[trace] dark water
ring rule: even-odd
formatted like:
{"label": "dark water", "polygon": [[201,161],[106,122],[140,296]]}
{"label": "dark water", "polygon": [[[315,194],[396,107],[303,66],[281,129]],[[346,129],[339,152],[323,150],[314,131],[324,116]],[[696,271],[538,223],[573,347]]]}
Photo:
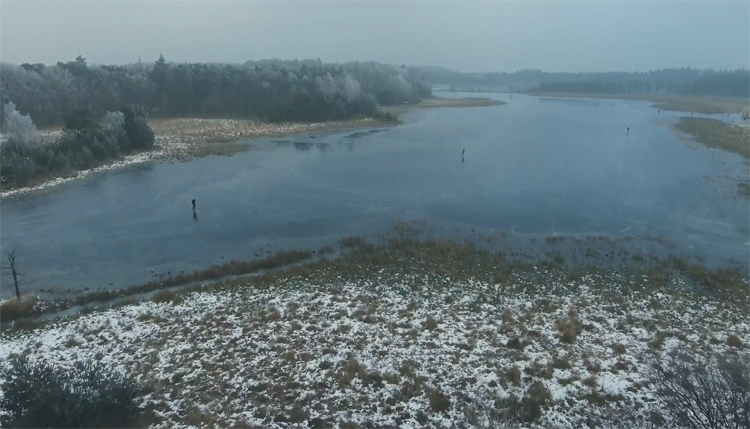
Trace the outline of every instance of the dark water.
{"label": "dark water", "polygon": [[[154,164],[92,176],[40,194],[2,201],[2,248],[19,247],[19,262],[31,289],[124,286],[152,279],[151,271],[171,274],[229,260],[252,257],[285,248],[315,248],[348,235],[364,235],[388,231],[394,219],[421,220],[449,227],[456,225],[488,232],[513,231],[515,236],[544,237],[554,234],[576,236],[593,234],[662,236],[686,253],[720,265],[731,259],[748,261],[748,202],[734,197],[737,175],[744,174],[740,157],[711,150],[689,150],[665,125],[675,114],[653,110],[644,102],[605,100],[559,100],[515,95],[508,105],[482,108],[442,109],[410,112],[401,127],[285,139],[273,144],[271,150],[250,152],[228,157],[209,157],[182,164]],[[197,199],[197,221],[193,218],[190,201]],[[498,99],[509,100],[506,94],[492,94]],[[461,162],[461,149],[466,148],[465,161]]]}

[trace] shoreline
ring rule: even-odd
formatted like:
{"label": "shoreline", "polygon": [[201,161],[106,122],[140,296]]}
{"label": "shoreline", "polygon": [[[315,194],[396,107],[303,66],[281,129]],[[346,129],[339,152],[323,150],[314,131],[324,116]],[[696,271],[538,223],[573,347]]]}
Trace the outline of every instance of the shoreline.
{"label": "shoreline", "polygon": [[[0,199],[36,192],[86,177],[92,174],[118,169],[154,161],[176,161],[186,162],[199,157],[211,155],[227,155],[252,149],[255,145],[249,140],[271,137],[278,137],[330,131],[340,131],[370,127],[391,125],[374,118],[368,118],[344,121],[313,123],[265,123],[249,120],[186,118],[173,118],[169,119],[155,119],[149,121],[156,135],[154,149],[132,155],[128,155],[109,163],[91,169],[78,171],[67,177],[52,178],[35,185],[0,191]],[[248,140],[244,145],[242,140]]]}
{"label": "shoreline", "polygon": [[736,115],[738,111],[750,112],[750,100],[733,97],[725,97],[711,96],[707,97],[675,95],[614,93],[610,94],[593,93],[552,92],[542,91],[523,91],[519,94],[538,97],[563,98],[587,99],[632,100],[648,101],[652,103],[652,107],[666,111],[689,112],[708,114],[725,114]]}
{"label": "shoreline", "polygon": [[[707,266],[702,260],[668,250],[661,252],[640,252],[627,246],[632,237],[618,241],[608,236],[597,236],[568,242],[569,237],[548,237],[540,249],[534,249],[504,245],[506,233],[458,240],[434,237],[421,222],[410,223],[396,220],[392,234],[385,235],[385,241],[378,244],[369,243],[364,236],[350,236],[317,249],[301,248],[280,251],[263,258],[237,259],[178,273],[152,273],[152,279],[145,282],[109,289],[73,290],[67,296],[43,297],[38,290],[27,290],[19,303],[13,298],[0,302],[0,331],[11,321],[49,320],[70,312],[89,312],[94,308],[106,309],[168,291],[177,293],[220,286],[245,281],[252,277],[277,278],[290,271],[301,269],[306,272],[342,268],[336,263],[356,257],[355,266],[380,264],[390,260],[392,252],[404,252],[407,248],[410,255],[423,253],[431,255],[433,260],[446,264],[456,263],[450,259],[444,260],[447,254],[458,252],[463,259],[477,252],[500,258],[494,272],[485,281],[505,279],[513,272],[527,272],[532,266],[563,271],[573,279],[610,271],[641,284],[641,276],[653,276],[662,280],[666,277],[680,275],[682,281],[688,280],[721,300],[750,303],[746,288],[750,281],[748,268],[734,265]],[[467,274],[459,266],[450,277],[460,277]],[[485,273],[477,272],[464,280],[480,279]]]}
{"label": "shoreline", "polygon": [[[91,169],[74,172],[71,176],[51,178],[34,185],[0,191],[0,199],[23,195],[43,190],[97,173],[123,168],[153,161],[176,161],[185,162],[198,158],[211,155],[229,155],[250,150],[257,147],[252,140],[273,137],[284,137],[330,131],[342,131],[373,127],[397,126],[398,124],[375,118],[370,117],[343,121],[300,123],[270,123],[244,119],[174,118],[156,118],[148,120],[156,135],[154,149],[133,155],[128,155],[109,163]],[[453,99],[433,97],[419,103],[400,106],[384,107],[384,111],[398,115],[414,109],[461,107],[483,107],[506,104],[504,102],[483,98],[467,98]],[[61,131],[57,129],[51,129],[43,132],[45,139],[57,136]]]}
{"label": "shoreline", "polygon": [[737,182],[735,193],[737,197],[750,200],[750,181],[748,177],[750,170],[750,131],[749,124],[731,124],[712,118],[681,117],[675,122],[668,125],[673,134],[690,149],[718,150],[723,153],[736,155],[742,158],[741,174],[731,173],[731,169],[724,169],[724,174],[731,174]]}
{"label": "shoreline", "polygon": [[412,110],[419,109],[450,108],[486,107],[506,105],[507,103],[503,101],[480,97],[448,98],[436,97],[432,97],[424,100],[416,104],[410,104],[382,107],[382,109],[393,114],[398,116]]}

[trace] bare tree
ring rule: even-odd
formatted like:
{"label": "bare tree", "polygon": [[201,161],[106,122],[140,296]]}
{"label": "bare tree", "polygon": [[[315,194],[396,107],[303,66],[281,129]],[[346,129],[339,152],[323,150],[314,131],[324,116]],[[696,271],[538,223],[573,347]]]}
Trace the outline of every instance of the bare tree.
{"label": "bare tree", "polygon": [[20,300],[20,293],[18,279],[20,275],[17,270],[16,265],[17,250],[15,248],[10,251],[3,252],[3,256],[7,259],[8,265],[0,267],[3,270],[10,271],[13,278],[16,296],[17,300]]}
{"label": "bare tree", "polygon": [[750,428],[750,358],[746,356],[722,356],[708,357],[706,362],[701,362],[683,353],[676,352],[672,354],[670,361],[665,364],[659,359],[653,360],[649,368],[653,382],[657,388],[657,395],[661,401],[666,412],[674,419],[671,423],[692,428]]}

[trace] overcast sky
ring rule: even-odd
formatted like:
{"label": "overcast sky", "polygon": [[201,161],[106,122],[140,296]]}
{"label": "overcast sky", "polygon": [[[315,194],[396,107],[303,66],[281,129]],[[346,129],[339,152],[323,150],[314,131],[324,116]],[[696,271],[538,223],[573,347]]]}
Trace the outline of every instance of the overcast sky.
{"label": "overcast sky", "polygon": [[463,71],[513,71],[527,67],[551,71],[639,71],[669,67],[750,68],[750,1],[642,2],[571,2],[429,2],[381,1],[317,2],[200,1],[180,2],[133,1],[0,1],[0,60],[13,63],[52,63],[71,60],[81,54],[91,63],[122,64],[138,60],[153,61],[162,52],[169,61],[243,62],[250,59],[277,58],[319,58],[327,62],[363,60],[415,65],[439,65]]}

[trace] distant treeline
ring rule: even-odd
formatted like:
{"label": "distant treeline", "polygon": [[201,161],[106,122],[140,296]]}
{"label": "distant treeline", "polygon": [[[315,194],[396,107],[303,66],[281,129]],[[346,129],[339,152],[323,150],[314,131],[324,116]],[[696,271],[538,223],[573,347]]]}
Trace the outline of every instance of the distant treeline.
{"label": "distant treeline", "polygon": [[626,93],[676,94],[689,95],[708,95],[742,97],[750,97],[750,70],[745,69],[731,70],[698,69],[688,68],[654,70],[646,72],[564,73],[550,73],[537,70],[522,70],[512,73],[462,73],[442,68],[432,67],[420,68],[421,74],[432,83],[448,85],[458,90],[478,90],[502,87],[506,90],[533,89],[548,92]]}
{"label": "distant treeline", "polygon": [[101,118],[109,111],[118,111],[123,104],[144,106],[152,117],[197,117],[252,118],[270,121],[314,121],[337,120],[377,114],[377,105],[400,104],[431,95],[430,85],[418,69],[374,63],[323,64],[319,61],[288,61],[270,60],[263,63],[249,63],[244,65],[195,63],[170,63],[162,56],[154,63],[139,62],[122,66],[110,65],[88,65],[85,58],[79,57],[73,61],[47,66],[42,64],[0,65],[0,103],[12,102],[21,114],[29,114],[36,126],[60,125],[75,112],[86,108],[95,120]]}

